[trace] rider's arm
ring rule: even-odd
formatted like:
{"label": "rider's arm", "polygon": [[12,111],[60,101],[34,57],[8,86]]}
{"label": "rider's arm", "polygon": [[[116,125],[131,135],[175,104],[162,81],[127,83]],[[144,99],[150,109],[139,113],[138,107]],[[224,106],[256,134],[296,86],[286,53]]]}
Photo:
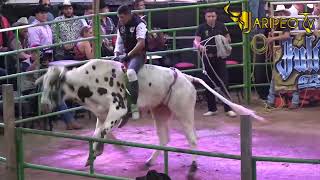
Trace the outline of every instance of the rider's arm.
{"label": "rider's arm", "polygon": [[146,37],[147,29],[146,25],[142,22],[136,27],[136,35],[137,43],[135,47],[128,53],[128,56],[131,57],[135,55],[140,53],[145,47],[145,41]]}
{"label": "rider's arm", "polygon": [[117,56],[121,54],[122,54],[124,47],[122,38],[121,38],[119,30],[117,32],[117,38],[116,40],[114,52],[115,56]]}

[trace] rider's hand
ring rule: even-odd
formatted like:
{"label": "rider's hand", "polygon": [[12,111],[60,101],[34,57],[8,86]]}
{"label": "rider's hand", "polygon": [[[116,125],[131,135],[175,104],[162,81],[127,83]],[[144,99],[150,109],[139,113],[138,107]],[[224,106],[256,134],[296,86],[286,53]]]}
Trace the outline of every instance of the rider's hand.
{"label": "rider's hand", "polygon": [[207,50],[206,49],[203,45],[199,45],[199,51],[203,53]]}
{"label": "rider's hand", "polygon": [[116,56],[113,60],[121,62],[121,63],[126,62],[130,59],[128,58],[127,54],[123,54],[121,55]]}

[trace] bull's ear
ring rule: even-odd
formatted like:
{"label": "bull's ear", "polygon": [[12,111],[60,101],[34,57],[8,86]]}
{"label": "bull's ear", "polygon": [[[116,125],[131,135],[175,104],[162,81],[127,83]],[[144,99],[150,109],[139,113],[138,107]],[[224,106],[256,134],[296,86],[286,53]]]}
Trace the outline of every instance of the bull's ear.
{"label": "bull's ear", "polygon": [[35,85],[38,85],[43,82],[44,76],[44,75],[40,77],[35,81]]}

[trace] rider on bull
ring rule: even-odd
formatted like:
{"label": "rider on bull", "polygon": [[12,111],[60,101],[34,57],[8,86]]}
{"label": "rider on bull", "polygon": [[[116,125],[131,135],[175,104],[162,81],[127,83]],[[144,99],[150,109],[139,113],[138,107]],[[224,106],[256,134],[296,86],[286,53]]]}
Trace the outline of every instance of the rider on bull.
{"label": "rider on bull", "polygon": [[139,89],[138,79],[137,75],[140,69],[144,65],[146,58],[146,50],[147,42],[146,44],[147,30],[146,25],[137,15],[133,14],[128,6],[124,5],[118,8],[117,12],[119,20],[118,26],[117,37],[115,48],[115,60],[122,62],[127,64],[127,75],[129,83],[128,82],[127,88],[130,94],[132,101],[132,103],[130,107],[133,119],[139,119],[140,116],[139,111],[137,104]]}

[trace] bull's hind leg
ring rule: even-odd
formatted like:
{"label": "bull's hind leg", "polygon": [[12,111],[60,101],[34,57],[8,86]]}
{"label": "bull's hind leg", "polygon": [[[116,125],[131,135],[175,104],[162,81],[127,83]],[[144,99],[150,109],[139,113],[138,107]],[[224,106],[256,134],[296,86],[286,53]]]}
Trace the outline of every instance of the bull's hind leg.
{"label": "bull's hind leg", "polygon": [[[196,133],[194,125],[194,108],[190,108],[192,109],[189,109],[189,112],[181,113],[180,115],[180,113],[176,115],[178,119],[182,126],[182,130],[183,130],[186,137],[192,150],[196,150],[197,148],[197,140]],[[192,179],[197,169],[196,155],[192,155],[192,163],[189,172],[188,176]]]}
{"label": "bull's hind leg", "polygon": [[[182,127],[181,127],[189,143],[190,147],[193,151],[197,149],[197,140],[194,122],[194,113],[196,101],[196,93],[195,89],[192,88],[194,87],[187,87],[185,88],[184,89],[184,93],[175,93],[169,104],[169,107],[176,117],[180,123]],[[193,177],[193,176],[197,169],[196,156],[197,155],[192,155],[192,162],[189,173],[189,177]]]}
{"label": "bull's hind leg", "polygon": [[[169,141],[168,122],[168,121],[171,116],[171,112],[167,107],[163,106],[163,107],[154,108],[151,112],[154,120],[155,121],[155,125],[157,130],[157,134],[159,139],[159,145],[161,146],[165,146],[167,145]],[[146,166],[150,166],[153,165],[160,153],[160,151],[159,150],[155,150],[150,157],[146,162]]]}

